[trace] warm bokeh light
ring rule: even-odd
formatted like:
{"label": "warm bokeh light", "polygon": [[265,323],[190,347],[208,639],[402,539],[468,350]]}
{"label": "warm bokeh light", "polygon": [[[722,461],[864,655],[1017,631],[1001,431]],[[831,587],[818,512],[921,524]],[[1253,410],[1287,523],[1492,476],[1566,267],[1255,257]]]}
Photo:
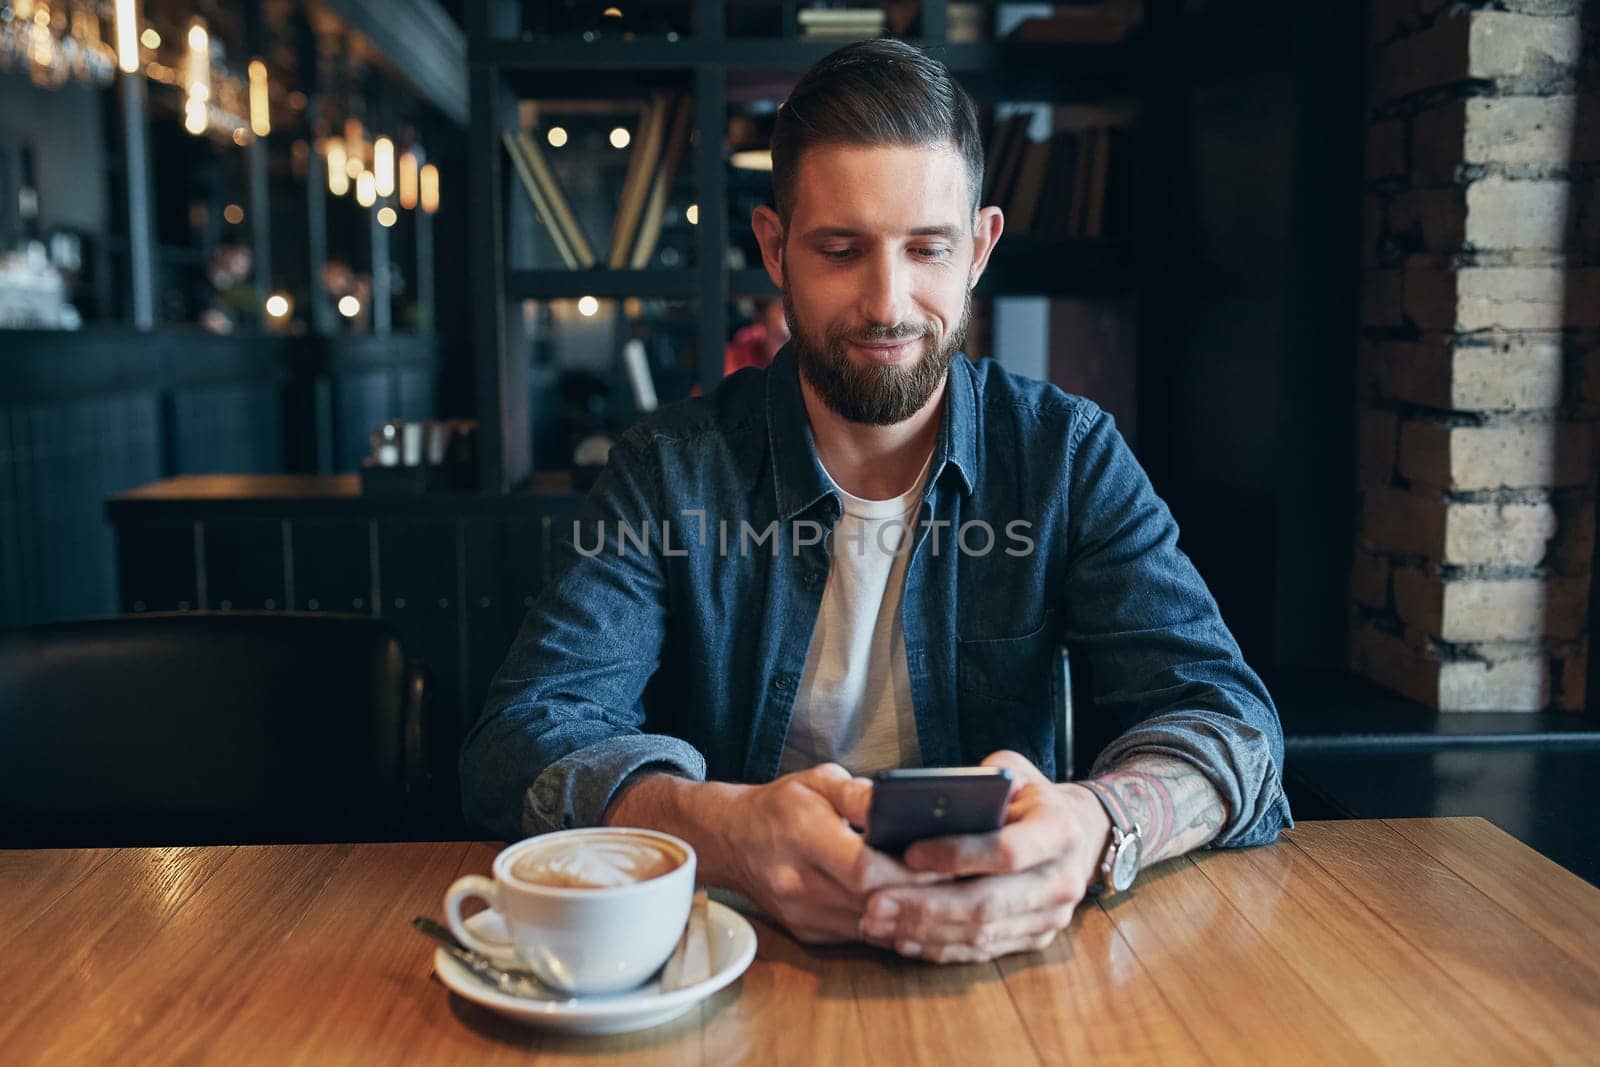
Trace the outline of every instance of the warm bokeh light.
{"label": "warm bokeh light", "polygon": [[251,130],[258,137],[265,137],[271,133],[268,89],[268,73],[265,63],[259,59],[253,59],[248,65],[250,113]]}
{"label": "warm bokeh light", "polygon": [[769,149],[752,149],[735,152],[730,156],[730,164],[737,168],[748,170],[769,172],[773,169],[771,153]]}
{"label": "warm bokeh light", "polygon": [[[147,27],[142,32],[139,39],[145,48],[152,50],[159,49],[162,43],[162,39],[159,33],[153,28]],[[119,7],[122,1],[123,0],[119,0]]]}
{"label": "warm bokeh light", "polygon": [[375,140],[373,148],[373,169],[377,194],[382,197],[393,195],[395,188],[395,155],[393,142],[389,137],[381,136]]}
{"label": "warm bokeh light", "polygon": [[360,300],[353,295],[346,294],[338,300],[337,307],[340,314],[346,318],[354,318],[361,313],[361,305]]}
{"label": "warm bokeh light", "polygon": [[356,200],[361,207],[372,207],[376,200],[376,195],[374,175],[370,172],[363,171],[357,179],[356,184]]}
{"label": "warm bokeh light", "polygon": [[577,307],[580,314],[586,317],[591,317],[595,315],[599,308],[599,302],[594,296],[582,296],[577,303]]}
{"label": "warm bokeh light", "polygon": [[349,178],[346,168],[346,153],[342,140],[330,137],[327,142],[326,153],[329,190],[332,195],[341,196],[349,191]]}
{"label": "warm bokeh light", "polygon": [[427,164],[422,167],[419,177],[420,192],[419,201],[424,212],[431,215],[438,211],[440,203],[440,175],[437,167],[432,164]]}
{"label": "warm bokeh light", "polygon": [[[140,60],[137,43],[139,39],[137,9],[138,5],[136,0],[116,0],[115,9],[115,29],[119,69],[126,73],[136,73],[139,68]],[[145,34],[152,34],[153,30],[146,30]]]}
{"label": "warm bokeh light", "polygon": [[691,225],[697,225],[699,217],[698,204],[689,204],[685,211],[685,215],[687,222]]}
{"label": "warm bokeh light", "polygon": [[209,36],[203,23],[197,20],[190,26],[187,37],[188,50],[185,74],[186,86],[185,129],[192,134],[199,135],[206,131],[208,120],[208,104],[210,97],[210,49]]}
{"label": "warm bokeh light", "polygon": [[[348,157],[364,167],[367,153],[367,146],[365,138],[365,131],[361,120],[352,116],[347,116],[344,125],[344,140]],[[350,177],[355,178],[356,174],[352,173]]]}
{"label": "warm bokeh light", "polygon": [[283,293],[273,293],[265,300],[265,310],[268,316],[274,319],[284,319],[292,312],[292,303],[287,295]]}
{"label": "warm bokeh light", "polygon": [[397,220],[397,213],[393,207],[386,205],[379,209],[376,215],[376,219],[380,225],[386,228],[393,227]]}
{"label": "warm bokeh light", "polygon": [[568,142],[568,135],[566,130],[562,127],[558,126],[553,126],[547,133],[547,141],[552,147],[559,148],[565,146]]}
{"label": "warm bokeh light", "polygon": [[419,164],[417,154],[408,150],[400,156],[398,166],[398,193],[400,206],[408,211],[417,207],[418,193],[418,174]]}
{"label": "warm bokeh light", "polygon": [[347,177],[353,180],[358,179],[365,169],[363,160],[360,154],[353,149],[347,146],[345,170]]}
{"label": "warm bokeh light", "polygon": [[631,141],[631,136],[628,130],[623,127],[616,127],[610,132],[609,139],[611,145],[615,148],[620,150],[627,148]]}
{"label": "warm bokeh light", "polygon": [[229,203],[225,208],[223,213],[225,221],[232,225],[239,225],[244,221],[245,213],[241,205],[234,203]]}

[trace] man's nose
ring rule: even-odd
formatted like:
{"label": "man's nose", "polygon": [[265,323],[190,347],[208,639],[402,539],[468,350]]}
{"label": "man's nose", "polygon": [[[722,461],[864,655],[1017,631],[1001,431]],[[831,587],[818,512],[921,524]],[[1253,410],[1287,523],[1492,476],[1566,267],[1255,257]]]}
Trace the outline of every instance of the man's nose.
{"label": "man's nose", "polygon": [[872,257],[867,275],[862,281],[860,311],[864,319],[872,326],[893,327],[903,322],[910,309],[910,271],[893,252],[882,252]]}

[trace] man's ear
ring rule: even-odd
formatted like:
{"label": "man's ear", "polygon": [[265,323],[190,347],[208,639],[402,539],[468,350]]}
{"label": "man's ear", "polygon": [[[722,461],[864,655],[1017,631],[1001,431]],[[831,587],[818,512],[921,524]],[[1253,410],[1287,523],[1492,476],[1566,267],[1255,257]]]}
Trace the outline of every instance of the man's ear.
{"label": "man's ear", "polygon": [[975,287],[985,268],[991,254],[1003,231],[1003,213],[998,206],[986,206],[979,209],[975,220],[973,257],[968,284],[969,289]]}
{"label": "man's ear", "polygon": [[762,204],[753,211],[751,221],[753,231],[761,250],[764,265],[770,278],[777,287],[783,289],[783,256],[784,234],[782,222],[777,214],[771,207]]}

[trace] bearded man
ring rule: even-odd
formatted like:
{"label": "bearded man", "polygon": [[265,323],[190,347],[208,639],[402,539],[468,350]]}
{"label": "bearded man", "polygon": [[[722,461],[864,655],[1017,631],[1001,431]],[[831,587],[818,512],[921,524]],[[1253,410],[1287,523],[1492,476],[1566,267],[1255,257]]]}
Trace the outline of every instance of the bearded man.
{"label": "bearded man", "polygon": [[[767,368],[741,370],[712,393],[650,415],[623,435],[583,508],[560,567],[525,622],[461,755],[463,802],[469,822],[506,838],[586,825],[645,826],[678,835],[696,848],[701,881],[740,893],[805,942],[859,941],[937,962],[980,960],[1048,945],[1087,893],[1104,888],[1104,861],[1131,840],[1138,868],[1196,849],[1266,843],[1292,822],[1281,785],[1282,739],[1276,710],[1177,541],[1177,526],[1108,416],[1092,402],[961,354],[971,295],[1004,229],[1001,209],[980,204],[984,159],[973,104],[943,65],[904,43],[875,39],[838,50],[807,71],[779,112],[772,141],[774,201],[751,218],[767,271],[782,293],[792,340]],[[869,847],[862,836],[876,770],[980,764],[1009,768],[1015,783],[1001,830],[921,840],[896,858]],[[1091,671],[1094,715],[1116,735],[1080,782],[1054,780],[1061,647]]]}

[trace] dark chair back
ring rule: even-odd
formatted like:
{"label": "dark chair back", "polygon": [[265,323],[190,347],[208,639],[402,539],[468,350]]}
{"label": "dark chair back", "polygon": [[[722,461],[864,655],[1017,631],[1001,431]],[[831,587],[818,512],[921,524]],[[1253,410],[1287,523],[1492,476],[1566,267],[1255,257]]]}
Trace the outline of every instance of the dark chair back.
{"label": "dark chair back", "polygon": [[0,633],[0,844],[16,847],[377,839],[401,836],[419,797],[423,675],[411,666],[388,626],[371,618],[300,614],[182,613],[59,623]]}
{"label": "dark chair back", "polygon": [[1056,741],[1055,752],[1056,781],[1071,781],[1087,777],[1097,758],[1121,733],[1121,727],[1115,720],[1096,712],[1091,669],[1086,655],[1074,659],[1066,647],[1059,649],[1059,669],[1052,686]]}

